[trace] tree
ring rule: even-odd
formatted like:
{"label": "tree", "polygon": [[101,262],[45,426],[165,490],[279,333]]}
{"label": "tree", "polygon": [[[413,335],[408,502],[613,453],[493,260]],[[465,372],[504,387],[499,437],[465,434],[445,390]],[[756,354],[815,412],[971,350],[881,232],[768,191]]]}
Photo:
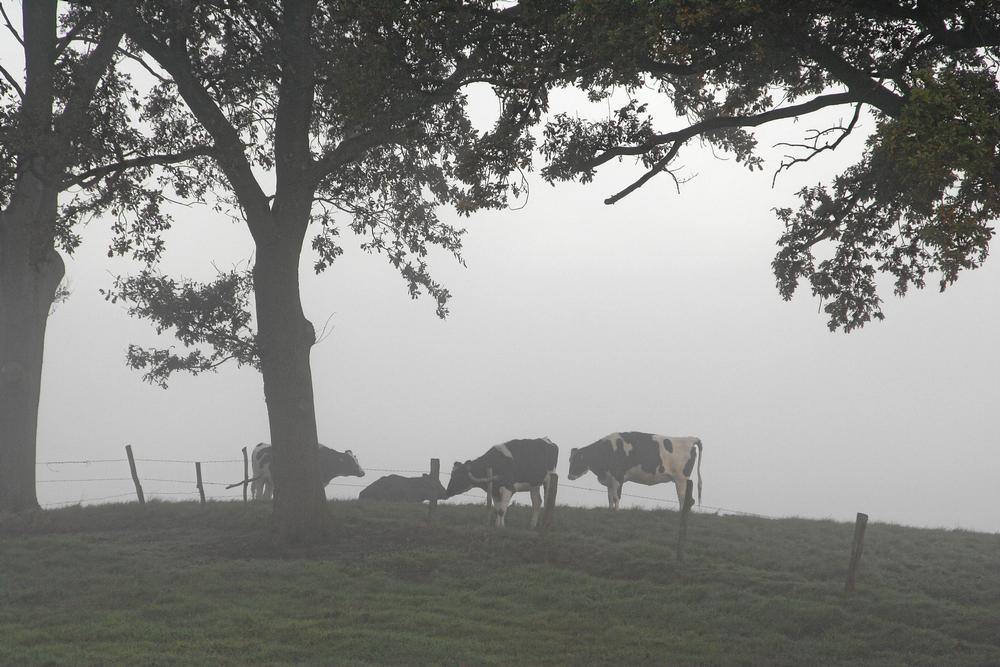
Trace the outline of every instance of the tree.
{"label": "tree", "polygon": [[681,129],[659,131],[646,105],[634,100],[603,121],[589,122],[563,113],[546,126],[544,175],[550,180],[590,180],[599,166],[625,156],[636,156],[647,169],[633,184],[605,200],[610,205],[662,173],[670,175],[682,148],[696,137],[731,153],[751,170],[763,167],[750,128],[836,106],[852,106],[851,121],[785,144],[795,151],[778,166],[778,173],[839,145],[856,127],[864,109],[876,119],[861,160],[828,184],[802,188],[798,209],[776,209],[785,227],[773,265],[780,294],[790,300],[800,281],[809,280],[813,294],[825,300],[829,328],[849,331],[883,315],[876,283],[880,272],[892,275],[899,296],[936,274],[942,291],[956,280],[961,270],[976,268],[985,260],[1000,206],[1000,5],[989,0],[915,0],[772,2],[679,0],[644,4],[591,0],[576,2],[560,21],[574,56],[565,84],[581,85],[595,99],[607,98],[616,87],[634,93],[647,84],[669,97],[678,116],[689,120]]}
{"label": "tree", "polygon": [[[412,296],[427,292],[437,301],[439,315],[446,313],[447,290],[431,278],[424,256],[433,244],[459,255],[462,231],[440,221],[434,209],[449,204],[462,213],[503,205],[520,187],[512,175],[529,164],[533,141],[525,129],[539,117],[545,92],[518,63],[544,48],[544,41],[521,29],[525,11],[519,6],[498,10],[490,1],[413,3],[401,0],[322,2],[315,0],[261,0],[252,2],[152,0],[138,4],[129,19],[128,37],[169,75],[155,92],[159,121],[204,132],[213,144],[214,162],[204,166],[203,179],[228,195],[233,211],[245,221],[256,247],[252,277],[257,329],[254,343],[262,375],[275,461],[275,514],[280,531],[289,540],[309,539],[323,532],[324,492],[316,474],[317,430],[309,356],[316,335],[300,304],[298,275],[301,254],[310,223],[319,226],[311,245],[318,253],[317,271],[327,267],[340,253],[337,224],[343,218],[364,240],[364,250],[384,253],[407,281]],[[464,89],[474,82],[492,83],[504,106],[494,128],[486,135],[475,131],[467,115]],[[128,283],[128,288],[160,289],[163,281],[155,277]],[[131,295],[141,306],[159,303],[148,291]],[[273,172],[273,192],[266,191],[260,172]],[[184,359],[167,355],[168,366],[184,367]],[[176,323],[178,311],[161,322]],[[172,102],[179,94],[187,109]]]}
{"label": "tree", "polygon": [[[161,249],[156,236],[170,221],[159,208],[163,197],[157,184],[147,185],[155,166],[185,160],[204,151],[201,147],[186,144],[180,154],[160,154],[154,137],[140,133],[129,117],[129,102],[137,99],[128,75],[116,65],[131,55],[120,47],[124,29],[121,18],[128,1],[95,2],[86,7],[61,7],[56,0],[34,0],[22,3],[22,31],[18,31],[1,3],[0,12],[7,34],[24,50],[24,78],[0,64],[0,510],[16,511],[38,507],[35,486],[35,452],[45,328],[65,270],[59,250],[70,254],[81,241],[74,226],[82,220],[107,210],[118,216],[111,253],[130,254],[145,261],[155,261]],[[185,185],[185,174],[174,173],[174,184]],[[198,191],[198,182],[187,180],[187,190]],[[60,193],[69,195],[60,205]]]}

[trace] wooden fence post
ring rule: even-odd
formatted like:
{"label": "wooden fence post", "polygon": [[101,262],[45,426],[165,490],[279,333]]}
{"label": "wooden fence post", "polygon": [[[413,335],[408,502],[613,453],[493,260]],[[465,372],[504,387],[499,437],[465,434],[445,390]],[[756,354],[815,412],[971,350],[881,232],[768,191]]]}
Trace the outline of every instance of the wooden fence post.
{"label": "wooden fence post", "polygon": [[135,487],[138,500],[140,504],[144,504],[145,501],[143,492],[137,472],[132,450],[131,445],[126,445],[125,448],[130,469],[131,474]]}
{"label": "wooden fence post", "polygon": [[845,592],[852,592],[855,587],[856,576],[863,550],[863,545],[864,535],[868,519],[868,515],[863,513],[857,513],[851,553],[845,586]]}
{"label": "wooden fence post", "polygon": [[491,467],[487,471],[487,506],[489,514],[489,526],[493,527],[495,524],[493,513],[493,471]]}
{"label": "wooden fence post", "polygon": [[[432,488],[437,489],[440,484],[440,461],[437,457],[430,460],[430,477],[432,481]],[[436,508],[438,499],[436,495],[429,500],[428,520],[432,519]]]}
{"label": "wooden fence post", "polygon": [[680,514],[680,523],[678,536],[677,555],[677,560],[682,562],[687,530],[687,524],[691,506],[693,505],[693,484],[692,480],[688,479],[685,491],[685,496],[682,508]]}
{"label": "wooden fence post", "polygon": [[196,462],[195,464],[197,483],[197,489],[200,496],[200,500],[201,504],[205,504],[206,502],[202,479],[201,464],[200,462]]}
{"label": "wooden fence post", "polygon": [[247,501],[247,491],[249,476],[249,464],[248,460],[247,447],[243,446],[242,450],[244,469],[243,494],[243,499],[246,504]]}
{"label": "wooden fence post", "polygon": [[550,473],[549,478],[549,483],[545,486],[544,511],[541,527],[543,532],[548,532],[551,526],[553,513],[556,500],[558,485],[558,475],[555,473]]}

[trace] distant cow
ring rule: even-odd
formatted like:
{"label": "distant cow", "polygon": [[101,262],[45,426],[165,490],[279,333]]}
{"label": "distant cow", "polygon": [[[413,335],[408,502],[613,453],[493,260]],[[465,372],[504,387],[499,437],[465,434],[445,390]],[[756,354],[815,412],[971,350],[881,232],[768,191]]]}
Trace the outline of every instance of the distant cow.
{"label": "distant cow", "polygon": [[541,487],[547,489],[557,464],[558,448],[549,438],[534,439],[517,439],[492,447],[477,459],[454,464],[445,497],[451,497],[475,487],[486,490],[488,485],[488,470],[492,467],[493,485],[494,526],[504,527],[505,513],[514,492],[527,490],[531,492],[532,506],[531,528],[537,525],[542,504]]}
{"label": "distant cow", "polygon": [[698,472],[698,501],[700,505],[702,484],[700,470],[702,447],[701,439],[694,437],[673,437],[637,432],[613,433],[586,447],[571,449],[568,479],[575,480],[591,470],[608,490],[609,507],[616,511],[619,506],[623,485],[627,480],[649,485],[673,481],[676,485],[679,502],[683,507],[687,483],[697,462]]}
{"label": "distant cow", "polygon": [[361,491],[359,495],[359,500],[382,500],[404,502],[421,502],[425,500],[437,500],[445,497],[446,490],[437,479],[428,474],[417,477],[405,477],[393,474],[381,477]]}
{"label": "distant cow", "polygon": [[[319,444],[318,463],[321,482],[324,488],[334,477],[343,476],[352,476],[363,477],[365,473],[360,466],[356,457],[349,449],[342,453]],[[253,499],[261,498],[265,500],[271,500],[273,493],[273,481],[271,471],[271,466],[273,462],[273,449],[269,443],[259,443],[254,449],[251,456],[252,474],[251,495]]]}

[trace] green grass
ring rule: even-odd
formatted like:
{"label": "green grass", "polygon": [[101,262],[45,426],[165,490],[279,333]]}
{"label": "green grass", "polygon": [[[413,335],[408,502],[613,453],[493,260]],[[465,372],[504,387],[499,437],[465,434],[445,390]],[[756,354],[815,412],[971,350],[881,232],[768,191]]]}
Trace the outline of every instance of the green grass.
{"label": "green grass", "polygon": [[441,506],[434,524],[425,523],[426,507],[338,502],[331,505],[332,540],[307,547],[283,547],[273,540],[268,508],[239,503],[122,505],[66,509],[0,518],[0,664],[135,665],[381,664],[510,665],[572,664],[661,665],[1000,665],[1000,536],[870,524],[856,593],[842,593],[853,525],[828,521],[780,520],[692,515],[685,563],[674,561],[677,514],[663,511],[557,508],[555,529],[547,536],[527,531],[527,508],[513,508],[505,531],[488,532],[483,506]]}

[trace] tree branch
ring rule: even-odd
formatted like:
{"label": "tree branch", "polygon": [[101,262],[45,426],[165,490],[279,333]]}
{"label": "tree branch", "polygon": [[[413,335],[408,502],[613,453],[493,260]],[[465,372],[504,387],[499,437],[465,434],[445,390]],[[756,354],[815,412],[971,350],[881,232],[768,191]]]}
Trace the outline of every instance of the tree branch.
{"label": "tree branch", "polygon": [[0,66],[0,71],[5,79],[12,87],[17,93],[19,97],[23,100],[24,96],[24,91],[18,83],[12,76],[8,71],[1,63]]}
{"label": "tree branch", "polygon": [[317,181],[310,178],[313,162],[309,144],[310,129],[315,93],[315,62],[312,43],[312,20],[317,0],[305,0],[304,2],[286,3],[283,8],[279,31],[281,48],[281,73],[278,85],[278,100],[275,112],[274,148],[275,164],[275,208],[283,208],[304,200],[300,193],[303,188],[309,190],[306,200],[310,200]]}
{"label": "tree branch", "polygon": [[664,144],[679,141],[683,141],[707,132],[723,129],[745,127],[755,127],[771,121],[790,118],[816,111],[823,108],[862,101],[852,92],[819,95],[806,103],[773,109],[763,113],[747,116],[719,116],[703,120],[677,131],[656,135],[646,142],[635,146],[616,146],[606,150],[584,165],[579,171],[589,171],[617,157],[642,154]]}
{"label": "tree branch", "polygon": [[394,143],[394,137],[404,133],[409,123],[395,130],[389,129],[396,123],[400,122],[414,111],[449,99],[464,86],[484,80],[478,71],[479,62],[473,57],[461,63],[436,89],[397,109],[393,114],[384,114],[382,126],[366,132],[346,137],[332,149],[324,154],[314,163],[313,178],[317,183],[337,168],[361,158],[367,149],[380,145]]}
{"label": "tree branch", "polygon": [[225,174],[247,218],[252,235],[258,231],[253,220],[259,220],[270,211],[268,198],[254,175],[243,144],[236,130],[206,88],[195,76],[192,71],[185,38],[181,35],[176,35],[169,45],[162,44],[144,29],[139,18],[133,14],[126,29],[129,36],[166,71],[170,74],[180,94],[193,114],[214,140],[219,167]]}
{"label": "tree branch", "polygon": [[838,80],[843,83],[859,102],[865,102],[875,107],[890,116],[896,117],[901,113],[904,102],[904,98],[893,93],[872,79],[865,73],[859,70],[829,47],[816,42],[806,49],[806,54],[812,58]]}
{"label": "tree branch", "polygon": [[3,6],[2,2],[0,2],[0,16],[1,14],[7,28],[15,38],[20,45],[24,48],[24,41],[11,22]]}
{"label": "tree branch", "polygon": [[[85,59],[76,78],[76,83],[60,115],[55,122],[55,133],[63,145],[68,147],[74,133],[82,126],[99,82],[105,73],[124,34],[124,28],[120,19],[126,0],[121,0],[115,4],[112,16],[105,27],[94,49]],[[69,151],[62,151],[64,161],[69,158]],[[60,174],[68,166],[62,163],[59,170]]]}
{"label": "tree branch", "polygon": [[677,140],[673,145],[666,155],[654,164],[652,168],[641,177],[630,185],[612,196],[604,200],[605,205],[612,205],[642,186],[654,176],[664,170],[669,162],[676,156],[680,148],[685,142],[684,140]]}
{"label": "tree branch", "polygon": [[140,56],[129,51],[119,46],[118,53],[119,53],[127,58],[136,62],[148,72],[152,76],[162,83],[168,83],[170,80],[158,73]]}
{"label": "tree branch", "polygon": [[[775,172],[772,179],[772,188],[774,187],[778,174],[789,169],[796,164],[807,162],[820,153],[828,150],[833,152],[840,144],[855,128],[860,117],[862,103],[857,103],[853,116],[847,127],[838,126],[821,131],[814,131],[813,142],[812,146],[801,144],[792,144],[780,142],[773,146],[784,146],[792,148],[802,148],[812,151],[805,157],[800,158],[787,155]],[[817,147],[818,139],[828,132],[840,130],[841,134],[835,141]]]}
{"label": "tree branch", "polygon": [[91,10],[85,17],[81,18],[79,22],[75,25],[61,38],[57,42],[55,52],[57,59],[66,49],[70,44],[90,23],[97,14],[97,10]]}
{"label": "tree branch", "polygon": [[71,174],[64,183],[64,188],[79,186],[87,187],[99,180],[114,173],[137,167],[171,164],[182,162],[198,157],[215,155],[216,150],[210,146],[197,146],[177,153],[150,155],[136,158],[124,159],[114,163],[93,168],[77,174]]}

